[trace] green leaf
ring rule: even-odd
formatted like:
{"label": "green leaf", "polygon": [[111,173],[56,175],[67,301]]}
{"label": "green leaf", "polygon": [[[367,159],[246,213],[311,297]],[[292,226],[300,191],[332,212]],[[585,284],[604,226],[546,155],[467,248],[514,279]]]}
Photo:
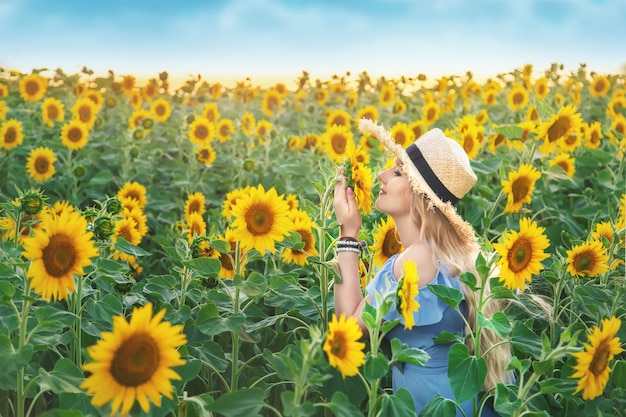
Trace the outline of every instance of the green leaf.
{"label": "green leaf", "polygon": [[518,398],[518,393],[513,388],[509,388],[501,383],[497,383],[494,396],[494,410],[501,415],[508,416],[512,415],[515,411],[519,409],[521,405],[523,399]]}
{"label": "green leaf", "polygon": [[567,392],[574,392],[577,386],[577,381],[574,379],[548,378],[541,381],[539,385],[540,387],[540,392],[543,394],[557,394]]}
{"label": "green leaf", "polygon": [[203,407],[208,411],[218,413],[226,417],[252,417],[259,416],[260,411],[263,407],[264,395],[264,391],[259,388],[251,388],[247,389],[240,389],[224,394],[212,402],[208,403]]}
{"label": "green leaf", "polygon": [[458,343],[450,348],[448,359],[449,364],[448,373],[451,388],[456,400],[460,403],[475,398],[482,389],[487,373],[487,366],[484,358],[479,358],[469,355],[468,348],[464,344]]}
{"label": "green leaf", "polygon": [[238,313],[225,317],[216,317],[208,318],[202,322],[200,319],[196,322],[197,328],[200,332],[208,336],[212,336],[226,332],[238,332],[244,324],[245,318],[242,314]]}
{"label": "green leaf", "polygon": [[204,277],[213,278],[217,278],[221,269],[222,265],[220,260],[215,258],[200,257],[194,259],[182,262],[184,265],[198,272]]}
{"label": "green leaf", "polygon": [[365,302],[362,312],[361,317],[364,323],[369,331],[373,331],[377,327],[376,318],[375,320],[376,314],[376,308],[371,305],[372,304]]}
{"label": "green leaf", "polygon": [[239,276],[235,277],[234,284],[242,290],[248,297],[252,298],[261,296],[267,292],[268,286],[267,280],[265,276],[253,270],[244,281]]}
{"label": "green leaf", "polygon": [[430,356],[424,350],[417,348],[410,347],[398,339],[396,338],[391,340],[392,362],[395,363],[399,362],[412,364],[422,366],[426,364],[430,358]]}
{"label": "green leaf", "polygon": [[84,380],[84,377],[82,373],[69,359],[61,358],[55,364],[53,371],[48,372],[42,368],[39,368],[39,385],[42,391],[50,391],[56,394],[65,393],[69,393],[78,394],[84,392],[79,387]]}
{"label": "green leaf", "polygon": [[540,357],[542,352],[542,342],[539,336],[523,322],[518,321],[514,324],[511,341],[511,345],[517,348],[523,353],[531,355],[536,358]]}
{"label": "green leaf", "polygon": [[[329,404],[328,405],[330,409],[331,409],[335,416],[348,417],[363,417],[363,415],[359,409],[353,405],[345,394],[337,390],[333,395]],[[394,415],[393,413],[388,415]]]}
{"label": "green leaf", "polygon": [[457,413],[457,408],[456,403],[452,400],[445,398],[438,394],[438,395],[429,402],[421,411],[419,415],[421,417],[431,416],[444,417],[456,417]]}
{"label": "green leaf", "polygon": [[477,318],[479,326],[493,331],[498,334],[502,338],[506,338],[511,330],[511,325],[509,321],[507,315],[499,311],[494,313],[492,317],[488,319],[480,312],[478,313]]}
{"label": "green leaf", "polygon": [[59,329],[68,328],[76,323],[77,317],[72,313],[61,310],[50,305],[44,305],[39,307],[34,311],[34,315],[37,319],[40,326],[51,328],[57,328]]}
{"label": "green leaf", "polygon": [[115,249],[122,253],[136,257],[140,257],[149,255],[149,253],[143,249],[130,243],[122,237],[118,237],[114,245]]}
{"label": "green leaf", "polygon": [[502,126],[498,126],[495,130],[499,133],[511,140],[519,140],[523,135],[524,131],[522,127],[515,125],[506,125]]}
{"label": "green leaf", "polygon": [[[278,377],[282,379],[282,380],[293,381],[299,373],[300,367],[301,366],[297,364],[302,362],[302,358],[300,356],[297,363],[288,353],[290,352],[284,353],[280,352],[274,353],[267,349],[265,349],[263,353],[264,358],[276,372]],[[291,355],[297,355],[293,350]]]}
{"label": "green leaf", "polygon": [[445,344],[457,342],[462,343],[464,342],[464,338],[461,335],[446,331],[441,331],[433,341],[437,344]]}
{"label": "green leaf", "polygon": [[387,358],[381,352],[375,353],[377,354],[369,353],[366,357],[366,361],[363,367],[363,373],[366,379],[370,382],[377,380],[385,376],[389,371],[389,364]]}
{"label": "green leaf", "polygon": [[381,398],[381,406],[379,415],[384,416],[408,416],[415,415],[415,405],[410,393],[405,388],[401,388],[392,395],[383,395]]}
{"label": "green leaf", "polygon": [[431,292],[435,294],[441,301],[455,309],[458,309],[460,304],[463,299],[463,295],[461,291],[449,287],[445,285],[433,284],[428,284],[427,286]]}

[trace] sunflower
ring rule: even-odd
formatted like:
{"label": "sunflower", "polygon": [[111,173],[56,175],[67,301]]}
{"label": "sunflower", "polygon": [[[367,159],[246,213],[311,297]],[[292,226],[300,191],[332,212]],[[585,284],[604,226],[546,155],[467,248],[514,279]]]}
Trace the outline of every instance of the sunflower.
{"label": "sunflower", "polygon": [[522,109],[526,107],[529,101],[529,94],[525,87],[519,83],[515,83],[511,88],[507,96],[507,102],[509,107],[512,111],[516,111]]}
{"label": "sunflower", "polygon": [[251,187],[246,195],[239,199],[232,208],[232,214],[234,218],[232,225],[234,238],[242,244],[245,250],[255,249],[263,255],[268,249],[273,254],[275,250],[275,241],[281,241],[292,230],[293,225],[289,217],[289,206],[282,195],[279,196],[273,187],[266,192],[263,185],[256,187]]}
{"label": "sunflower", "polygon": [[236,205],[238,200],[247,196],[250,194],[250,186],[248,186],[243,188],[237,189],[227,192],[226,197],[222,205],[222,211],[221,213],[227,220],[231,218],[233,213],[232,209]]}
{"label": "sunflower", "polygon": [[459,142],[467,154],[469,159],[474,159],[478,154],[480,146],[480,142],[478,129],[476,125],[471,125],[464,129],[460,133],[460,138]]}
{"label": "sunflower", "polygon": [[256,125],[256,129],[255,134],[256,136],[261,138],[265,138],[269,137],[271,130],[273,126],[271,122],[263,119],[258,121]]}
{"label": "sunflower", "polygon": [[586,132],[584,143],[584,146],[591,149],[596,149],[600,147],[602,137],[603,137],[601,128],[601,124],[598,120],[590,123]]}
{"label": "sunflower", "polygon": [[198,161],[202,162],[206,165],[211,166],[216,159],[216,154],[213,148],[210,144],[206,144],[196,149],[196,156]]}
{"label": "sunflower", "polygon": [[589,91],[592,97],[604,97],[608,92],[611,86],[609,79],[604,75],[596,75],[593,79],[589,87]]}
{"label": "sunflower", "polygon": [[356,148],[351,130],[343,126],[334,125],[326,129],[322,136],[323,147],[330,158],[335,162],[339,162],[350,155]]}
{"label": "sunflower", "polygon": [[375,122],[377,121],[379,117],[379,113],[377,108],[372,105],[368,105],[358,110],[356,116],[354,120],[355,124],[359,125],[358,124],[359,120],[363,118],[369,119]]}
{"label": "sunflower", "polygon": [[207,225],[202,215],[196,212],[192,212],[186,217],[187,233],[187,238],[189,243],[193,242],[194,238],[205,235],[207,230]]}
{"label": "sunflower", "polygon": [[[228,242],[230,245],[230,253],[220,253],[219,258],[221,264],[220,277],[233,279],[236,273],[233,258],[237,250],[238,245],[233,235],[233,231],[230,229],[226,229],[224,236],[218,236],[218,239]],[[246,258],[245,253],[241,248],[239,251],[239,265],[240,269],[239,274],[243,275],[245,274]]]}
{"label": "sunflower", "polygon": [[589,240],[579,245],[577,245],[570,250],[565,251],[568,257],[566,261],[567,265],[567,270],[572,276],[577,277],[583,276],[590,277],[595,277],[603,274],[608,271],[608,257],[606,249],[599,240]]}
{"label": "sunflower", "polygon": [[136,110],[129,116],[128,120],[129,130],[133,130],[138,127],[142,127],[142,123],[144,119],[152,118],[152,114],[148,110],[140,108]]}
{"label": "sunflower", "polygon": [[212,141],[215,136],[215,125],[206,118],[202,116],[196,116],[193,121],[189,126],[189,130],[188,133],[190,142],[197,145],[204,145],[208,144]]}
{"label": "sunflower", "polygon": [[517,289],[524,290],[526,281],[530,282],[532,279],[532,275],[537,274],[543,269],[541,262],[550,256],[543,251],[549,246],[549,241],[543,233],[546,228],[540,227],[533,221],[528,218],[522,218],[519,222],[520,232],[512,231],[504,234],[504,239],[503,243],[494,243],[493,246],[501,258],[495,264],[501,266],[499,281],[504,283],[504,286],[512,290]]}
{"label": "sunflower", "polygon": [[549,93],[548,81],[547,77],[543,76],[536,80],[534,87],[534,94],[537,99],[541,101],[545,99]]}
{"label": "sunflower", "polygon": [[351,126],[351,118],[350,114],[346,111],[342,109],[329,110],[327,117],[325,125],[327,129],[334,125],[350,128]]}
{"label": "sunflower", "polygon": [[121,86],[123,93],[130,96],[135,90],[136,78],[132,75],[127,75],[122,77]]}
{"label": "sunflower", "polygon": [[[298,211],[299,216],[290,215],[293,226],[292,232],[298,233],[301,237],[302,241],[304,245],[302,249],[285,248],[282,253],[282,258],[285,262],[303,266],[308,264],[308,257],[311,256],[315,257],[319,254],[315,246],[315,236],[313,232],[314,222],[307,216],[301,216],[305,212]],[[290,213],[294,213],[293,209]]]}
{"label": "sunflower", "polygon": [[321,107],[325,106],[329,98],[329,91],[323,88],[317,88],[315,91],[315,99],[318,105]]}
{"label": "sunflower", "polygon": [[215,123],[220,119],[221,115],[219,111],[217,103],[208,103],[204,105],[201,115],[210,121],[210,122]]}
{"label": "sunflower", "polygon": [[140,307],[135,307],[128,322],[123,316],[114,316],[112,332],[102,332],[102,338],[94,345],[87,348],[91,361],[83,365],[84,370],[91,373],[80,386],[89,395],[93,395],[92,404],[97,408],[111,401],[111,413],[127,416],[136,401],[147,414],[150,408],[149,399],[157,407],[161,407],[161,394],[173,399],[173,390],[170,380],[182,380],[172,368],[186,364],[177,348],[187,343],[182,325],[174,325],[162,320],[166,313],[165,308],[152,317],[152,302]]}
{"label": "sunflower", "polygon": [[498,91],[494,89],[490,88],[486,88],[488,89],[485,89],[482,95],[482,103],[488,106],[492,106],[496,104],[498,100],[497,95],[498,95]]}
{"label": "sunflower", "polygon": [[364,215],[371,214],[373,202],[373,191],[372,193],[373,180],[372,171],[367,165],[354,161],[352,164],[352,171],[351,173],[354,190],[355,198],[360,211]]}
{"label": "sunflower", "polygon": [[393,125],[390,131],[391,136],[395,142],[404,148],[411,144],[415,141],[415,134],[408,124],[402,122],[398,122],[394,125]]}
{"label": "sunflower", "polygon": [[89,138],[89,132],[86,125],[78,120],[71,120],[63,126],[61,130],[60,136],[62,144],[68,149],[77,150],[86,146]]}
{"label": "sunflower", "polygon": [[170,103],[166,99],[161,97],[153,101],[150,106],[150,114],[156,121],[161,122],[166,122],[169,118],[171,114],[171,108]]}
{"label": "sunflower", "polygon": [[32,102],[36,102],[40,100],[46,94],[48,86],[48,79],[38,74],[31,74],[27,75],[20,79],[19,84],[19,89],[20,95],[24,101]]}
{"label": "sunflower", "polygon": [[9,93],[9,90],[6,84],[0,82],[0,97],[7,97]]}
{"label": "sunflower", "polygon": [[84,275],[84,267],[91,265],[91,258],[96,257],[99,253],[93,242],[93,233],[87,231],[87,221],[77,212],[72,209],[64,211],[57,215],[53,214],[48,211],[41,214],[41,224],[39,228],[33,230],[32,236],[24,239],[23,244],[24,249],[23,256],[31,261],[26,275],[30,279],[33,290],[49,301],[66,299],[68,292],[74,292],[74,280],[73,275]]}
{"label": "sunflower", "polygon": [[609,131],[609,139],[612,144],[618,146],[622,138],[626,137],[626,117],[620,114],[613,119],[610,124]]}
{"label": "sunflower", "polygon": [[394,86],[390,83],[384,83],[381,87],[379,98],[379,104],[383,107],[387,107],[391,105],[395,99],[395,90]]}
{"label": "sunflower", "polygon": [[5,120],[8,112],[9,111],[9,107],[6,104],[4,100],[0,100],[0,120]]}
{"label": "sunflower", "polygon": [[507,194],[507,204],[504,210],[505,213],[515,213],[519,212],[523,204],[531,202],[531,196],[535,186],[536,181],[541,177],[541,173],[530,164],[521,164],[519,171],[510,171],[509,173],[508,180],[504,180],[501,182],[503,187],[503,192]]}
{"label": "sunflower", "polygon": [[141,92],[137,91],[132,91],[129,96],[130,105],[135,111],[142,110],[148,114],[150,113],[146,110],[142,108],[143,98]]}
{"label": "sunflower", "polygon": [[205,203],[206,198],[202,192],[196,192],[189,195],[185,203],[185,218],[187,219],[193,213],[197,213],[202,215],[206,212]]}
{"label": "sunflower", "polygon": [[219,141],[223,143],[228,140],[232,139],[232,134],[236,131],[232,120],[228,119],[220,119],[217,123],[216,132],[216,136]]}
{"label": "sunflower", "polygon": [[139,206],[135,207],[129,208],[124,207],[120,214],[124,218],[129,218],[135,221],[135,228],[139,234],[142,239],[148,232],[147,217],[143,211]]}
{"label": "sunflower", "polygon": [[24,139],[23,127],[21,121],[14,119],[10,119],[5,121],[0,128],[0,147],[6,150],[10,150],[21,145]]}
{"label": "sunflower", "polygon": [[387,217],[387,219],[382,219],[381,223],[374,229],[373,236],[373,240],[374,242],[370,249],[373,251],[373,265],[380,268],[390,257],[403,251],[403,246],[398,238],[398,234],[393,217]]}
{"label": "sunflower", "polygon": [[553,167],[554,166],[558,166],[563,169],[566,175],[570,178],[572,178],[576,170],[575,165],[575,158],[571,157],[569,153],[562,153],[555,156],[548,162],[549,166]]}
{"label": "sunflower", "polygon": [[99,90],[95,90],[92,89],[85,91],[84,95],[94,103],[96,107],[96,112],[97,112],[103,107],[104,103],[104,98],[102,94]]}
{"label": "sunflower", "polygon": [[276,116],[282,102],[282,95],[277,91],[273,89],[268,89],[263,95],[261,106],[262,113],[270,118]]}
{"label": "sunflower", "polygon": [[603,221],[605,222],[600,222],[596,224],[595,231],[591,232],[591,236],[593,240],[601,241],[604,237],[609,243],[613,242],[614,236],[614,230],[611,222]]}
{"label": "sunflower", "polygon": [[576,372],[569,377],[579,379],[575,393],[582,391],[582,398],[585,400],[592,400],[602,394],[607,384],[611,370],[610,365],[611,360],[623,351],[620,340],[616,335],[620,329],[621,325],[621,320],[612,315],[612,318],[601,320],[602,330],[597,326],[593,327],[588,334],[588,344],[584,344],[584,351],[573,353],[573,357],[576,359],[577,363],[573,368]]}
{"label": "sunflower", "polygon": [[158,87],[157,83],[155,79],[152,79],[148,80],[142,91],[143,96],[148,102],[152,101],[158,92]]}
{"label": "sunflower", "polygon": [[347,96],[345,102],[345,107],[349,109],[354,109],[356,106],[358,102],[358,92],[355,90],[352,90],[348,91]]}
{"label": "sunflower", "polygon": [[402,115],[405,111],[406,111],[407,107],[406,103],[402,100],[400,99],[396,99],[394,103],[393,102],[392,113],[396,116]]}
{"label": "sunflower", "polygon": [[365,347],[365,343],[359,341],[362,336],[362,331],[353,316],[346,319],[342,312],[338,320],[335,314],[333,314],[324,343],[323,348],[327,355],[330,365],[339,370],[343,378],[356,375],[359,367],[365,363],[365,354],[363,351]]}
{"label": "sunflower", "polygon": [[57,99],[52,97],[47,97],[43,102],[41,106],[42,116],[43,121],[46,125],[50,127],[54,127],[54,121],[58,121],[60,122],[64,120],[65,116],[63,103]]}
{"label": "sunflower", "polygon": [[582,117],[574,106],[568,105],[560,108],[558,112],[554,115],[546,122],[540,124],[537,134],[537,139],[544,139],[544,144],[540,150],[545,155],[551,153],[560,139],[565,138],[580,131],[580,126],[582,122]]}
{"label": "sunflower", "polygon": [[240,124],[241,129],[245,134],[250,135],[255,131],[256,127],[256,123],[254,115],[250,113],[247,112],[243,114]]}
{"label": "sunflower", "polygon": [[56,160],[54,153],[51,149],[44,147],[40,147],[30,151],[26,164],[27,171],[31,178],[38,182],[42,182],[51,178],[56,172],[53,164]]}
{"label": "sunflower", "polygon": [[417,270],[417,264],[413,261],[407,261],[403,263],[404,273],[398,284],[397,297],[398,300],[396,304],[398,311],[402,316],[404,320],[404,328],[408,330],[412,329],[415,324],[414,313],[417,312],[420,306],[419,302],[415,299],[419,292],[419,276]]}
{"label": "sunflower", "polygon": [[117,193],[117,197],[122,200],[126,198],[131,198],[137,201],[139,207],[143,209],[147,203],[147,192],[146,187],[136,181],[131,182],[127,181],[121,189]]}
{"label": "sunflower", "polygon": [[93,101],[86,97],[81,97],[76,101],[71,110],[73,115],[73,119],[82,122],[88,129],[92,129],[95,123],[98,110],[96,105]]}
{"label": "sunflower", "polygon": [[626,108],[626,96],[622,95],[614,95],[611,99],[606,108],[606,115],[612,119],[622,114],[622,113]]}
{"label": "sunflower", "polygon": [[422,111],[422,119],[425,126],[429,126],[437,121],[441,112],[440,106],[434,101],[430,101],[424,104]]}
{"label": "sunflower", "polygon": [[[130,217],[123,217],[115,223],[115,232],[111,238],[112,243],[116,242],[118,238],[122,238],[131,244],[136,246],[140,244],[142,239],[141,233],[138,231],[137,223],[134,218]],[[121,259],[126,259],[126,255],[121,254]]]}

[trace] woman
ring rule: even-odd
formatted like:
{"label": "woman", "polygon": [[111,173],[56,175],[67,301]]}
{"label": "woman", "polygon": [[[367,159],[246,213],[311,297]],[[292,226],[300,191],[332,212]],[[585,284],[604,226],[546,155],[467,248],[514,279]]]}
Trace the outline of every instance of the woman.
{"label": "woman", "polygon": [[[359,121],[360,130],[381,142],[396,158],[394,166],[381,172],[378,176],[382,187],[374,205],[377,209],[393,218],[404,250],[391,258],[379,269],[363,297],[358,270],[359,253],[349,241],[358,240],[362,220],[352,189],[346,187],[346,181],[341,168],[336,185],[333,204],[341,235],[338,244],[338,260],[341,282],[335,283],[334,296],[336,314],[355,317],[363,331],[368,331],[360,317],[365,303],[376,305],[376,294],[395,289],[398,281],[404,274],[404,263],[411,260],[417,265],[419,293],[416,299],[420,304],[419,310],[414,313],[415,326],[405,331],[402,316],[394,309],[386,316],[385,320],[402,319],[386,336],[391,339],[396,337],[410,346],[425,350],[431,357],[424,367],[408,364],[401,369],[394,367],[392,377],[393,389],[406,388],[412,395],[418,413],[437,394],[454,400],[447,374],[448,354],[451,344],[434,344],[433,339],[442,331],[466,335],[465,323],[458,312],[441,301],[427,288],[427,284],[445,285],[462,291],[464,295],[463,310],[469,323],[473,323],[476,315],[474,293],[457,278],[466,271],[475,272],[475,261],[479,248],[473,227],[456,212],[455,205],[475,184],[476,178],[465,152],[457,142],[445,136],[439,128],[431,130],[405,149],[396,143],[384,128],[367,119]],[[511,359],[507,344],[502,344],[487,355],[489,373],[484,387],[487,391],[504,379],[505,367]],[[483,350],[497,343],[496,335],[484,330],[481,336]],[[460,405],[467,416],[472,416],[472,401],[468,401]],[[497,415],[485,407],[482,416]],[[497,307],[494,301],[490,306],[494,311]],[[489,317],[493,311],[482,311]]]}

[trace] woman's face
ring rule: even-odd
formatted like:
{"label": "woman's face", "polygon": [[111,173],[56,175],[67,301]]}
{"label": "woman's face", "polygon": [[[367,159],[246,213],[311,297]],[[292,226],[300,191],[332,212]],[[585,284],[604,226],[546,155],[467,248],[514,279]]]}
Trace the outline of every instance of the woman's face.
{"label": "woman's face", "polygon": [[376,208],[382,212],[394,217],[410,214],[410,209],[412,192],[408,178],[401,170],[398,162],[393,166],[379,173],[378,178],[381,183],[380,193],[375,203]]}

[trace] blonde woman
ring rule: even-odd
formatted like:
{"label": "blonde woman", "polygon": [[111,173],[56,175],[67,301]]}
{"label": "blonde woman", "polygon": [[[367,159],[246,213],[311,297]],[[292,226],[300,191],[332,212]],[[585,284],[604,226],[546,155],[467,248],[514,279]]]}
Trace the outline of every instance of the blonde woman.
{"label": "blonde woman", "polygon": [[[346,180],[341,169],[336,184],[333,204],[341,235],[337,247],[337,257],[341,279],[334,287],[335,314],[355,317],[363,331],[368,331],[360,317],[365,303],[376,304],[375,294],[395,289],[399,280],[404,274],[404,264],[412,260],[417,267],[419,292],[416,298],[421,307],[414,314],[415,325],[410,329],[405,329],[403,317],[394,309],[384,318],[389,321],[399,319],[400,323],[385,336],[390,339],[397,338],[410,346],[425,350],[431,357],[424,367],[405,363],[402,369],[394,367],[392,377],[393,391],[404,388],[411,393],[418,414],[425,405],[438,394],[446,398],[454,399],[448,380],[448,353],[452,344],[436,344],[433,340],[442,330],[459,334],[467,334],[465,322],[458,312],[438,299],[428,288],[427,284],[445,285],[463,292],[464,298],[461,310],[469,323],[474,323],[476,315],[474,294],[458,277],[465,272],[475,272],[475,260],[479,250],[474,228],[457,213],[455,205],[473,186],[477,180],[464,150],[455,140],[446,137],[440,129],[430,130],[405,149],[393,141],[388,131],[368,119],[362,119],[359,123],[360,130],[378,140],[396,157],[394,166],[379,173],[380,192],[374,204],[378,210],[392,217],[396,225],[404,251],[392,257],[381,267],[363,295],[358,270],[359,250],[351,241],[358,241],[362,218],[356,204],[353,190],[346,187]],[[507,344],[502,344],[487,355],[489,373],[484,387],[486,391],[505,379],[505,368],[510,359],[510,351]],[[498,341],[493,333],[485,331],[481,337],[483,353],[488,346],[494,346]],[[472,400],[459,405],[467,416],[472,416]],[[485,313],[489,317],[499,306],[493,302]],[[498,415],[485,406],[482,416]]]}

